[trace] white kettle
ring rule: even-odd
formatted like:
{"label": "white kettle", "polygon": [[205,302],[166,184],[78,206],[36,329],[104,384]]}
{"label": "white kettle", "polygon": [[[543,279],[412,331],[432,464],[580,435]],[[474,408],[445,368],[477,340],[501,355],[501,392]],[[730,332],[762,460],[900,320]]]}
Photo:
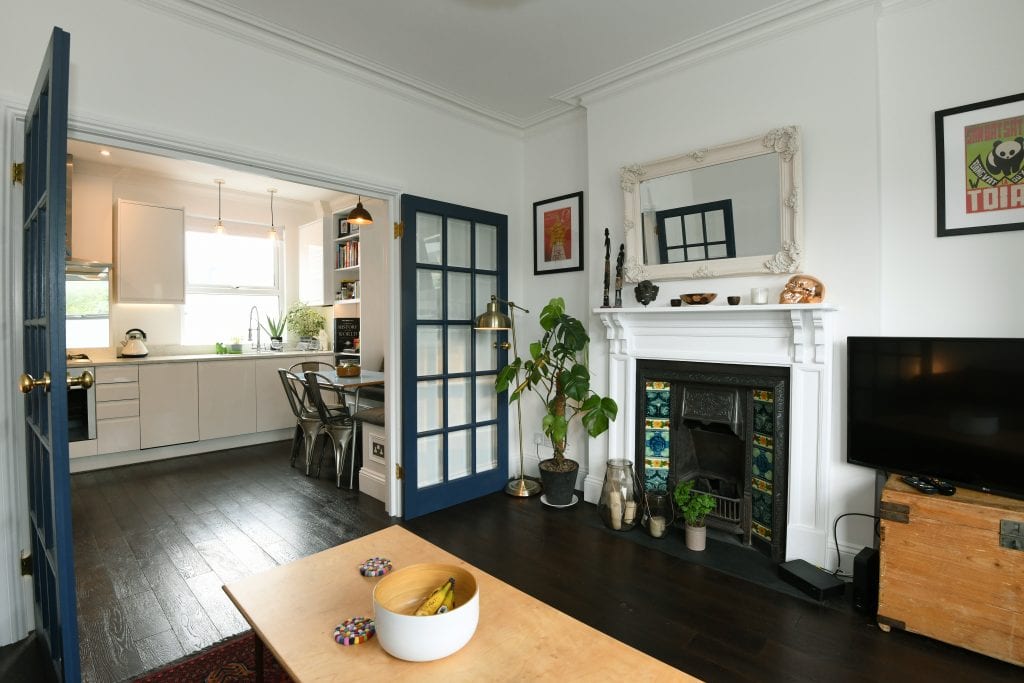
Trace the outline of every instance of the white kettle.
{"label": "white kettle", "polygon": [[125,340],[121,342],[120,349],[120,355],[123,357],[135,358],[148,356],[148,350],[143,341],[147,338],[144,331],[138,328],[133,328],[126,331]]}

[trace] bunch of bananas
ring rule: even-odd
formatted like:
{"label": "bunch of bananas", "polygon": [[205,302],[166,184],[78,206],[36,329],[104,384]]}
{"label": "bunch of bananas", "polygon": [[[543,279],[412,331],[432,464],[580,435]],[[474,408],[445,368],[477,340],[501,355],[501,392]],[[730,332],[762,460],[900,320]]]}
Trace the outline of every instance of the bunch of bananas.
{"label": "bunch of bananas", "polygon": [[450,577],[431,592],[431,593],[417,609],[414,614],[417,616],[424,616],[444,613],[454,608],[454,591],[455,579]]}

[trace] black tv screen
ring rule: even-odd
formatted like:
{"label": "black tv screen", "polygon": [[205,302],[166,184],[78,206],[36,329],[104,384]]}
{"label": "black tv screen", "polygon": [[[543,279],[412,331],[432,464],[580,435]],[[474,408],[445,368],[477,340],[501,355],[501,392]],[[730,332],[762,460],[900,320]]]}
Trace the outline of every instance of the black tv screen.
{"label": "black tv screen", "polygon": [[934,476],[961,486],[1024,499],[1024,339],[873,337],[848,337],[847,461],[893,473]]}

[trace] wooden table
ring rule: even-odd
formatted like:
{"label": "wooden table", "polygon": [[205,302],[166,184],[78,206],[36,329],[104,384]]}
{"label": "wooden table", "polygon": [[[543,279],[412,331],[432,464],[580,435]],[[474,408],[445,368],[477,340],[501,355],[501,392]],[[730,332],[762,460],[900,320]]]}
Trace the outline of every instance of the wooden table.
{"label": "wooden table", "polygon": [[[400,527],[394,526],[339,546],[224,586],[225,591],[257,636],[257,662],[261,662],[264,643],[294,681],[367,680],[421,681],[426,680],[523,680],[593,681],[597,680],[690,681],[698,680],[598,631],[482,571]],[[390,558],[397,569],[419,562],[442,562],[464,566],[474,574],[480,590],[480,621],[475,635],[464,648],[446,658],[431,662],[406,662],[386,654],[375,638],[357,646],[340,646],[333,641],[333,628],[349,616],[373,616],[372,589],[378,579],[361,577],[357,566],[374,555]],[[615,598],[595,596],[596,600]]]}

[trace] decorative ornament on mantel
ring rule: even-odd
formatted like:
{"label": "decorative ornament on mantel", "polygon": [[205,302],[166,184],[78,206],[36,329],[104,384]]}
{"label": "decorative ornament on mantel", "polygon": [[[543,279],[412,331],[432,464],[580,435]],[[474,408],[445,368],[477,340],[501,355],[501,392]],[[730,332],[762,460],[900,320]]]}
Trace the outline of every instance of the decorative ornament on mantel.
{"label": "decorative ornament on mantel", "polygon": [[648,305],[656,299],[659,291],[659,287],[649,280],[642,280],[634,289],[636,300],[644,306]]}

